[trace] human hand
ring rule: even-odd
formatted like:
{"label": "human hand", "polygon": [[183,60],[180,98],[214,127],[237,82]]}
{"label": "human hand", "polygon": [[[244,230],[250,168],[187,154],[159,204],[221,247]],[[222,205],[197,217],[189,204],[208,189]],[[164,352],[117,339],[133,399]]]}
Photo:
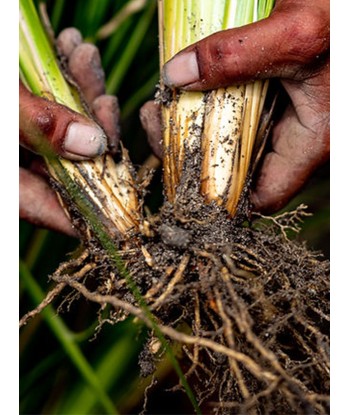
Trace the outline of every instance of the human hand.
{"label": "human hand", "polygon": [[95,157],[102,154],[106,151],[113,153],[117,151],[119,139],[119,108],[116,96],[105,95],[105,79],[98,50],[94,45],[83,43],[80,33],[75,28],[68,28],[61,32],[57,39],[57,48],[67,64],[67,69],[70,75],[79,88],[92,114],[97,122],[73,111],[66,107],[31,94],[21,82],[19,88],[19,127],[20,145],[30,151],[30,162],[26,162],[26,168],[20,167],[19,208],[20,217],[38,226],[58,231],[72,236],[76,235],[55,194],[48,184],[40,162],[33,152],[40,155],[56,154],[71,160],[82,160]]}
{"label": "human hand", "polygon": [[[274,10],[267,19],[242,27],[218,32],[186,48],[166,63],[163,69],[163,78],[166,85],[187,90],[207,90],[239,83],[245,83],[257,79],[278,78],[289,97],[289,103],[279,121],[274,125],[272,133],[272,151],[265,156],[252,193],[251,199],[255,209],[267,213],[275,212],[284,206],[302,187],[311,175],[329,156],[329,29],[330,31],[329,0],[277,0]],[[146,111],[153,110],[149,102]]]}

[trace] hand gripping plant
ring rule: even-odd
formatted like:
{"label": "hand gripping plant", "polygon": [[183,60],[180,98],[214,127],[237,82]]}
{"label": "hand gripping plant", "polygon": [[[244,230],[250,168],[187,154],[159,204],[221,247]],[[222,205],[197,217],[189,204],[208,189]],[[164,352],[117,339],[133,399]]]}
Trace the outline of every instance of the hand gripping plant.
{"label": "hand gripping plant", "polygon": [[[66,287],[71,289],[70,296],[81,295],[103,307],[110,305],[110,320],[117,322],[132,314],[149,328],[151,338],[158,337],[162,346],[157,353],[149,352],[147,358],[156,361],[160,354],[167,351],[197,414],[203,409],[211,413],[260,413],[271,414],[328,413],[329,375],[329,302],[328,263],[287,237],[288,231],[297,231],[304,212],[303,206],[292,212],[269,218],[249,212],[248,194],[250,179],[267,134],[271,110],[264,107],[269,81],[258,81],[245,85],[237,85],[208,92],[190,92],[166,88],[161,83],[157,97],[163,113],[163,170],[165,202],[157,215],[144,215],[142,190],[136,181],[134,169],[123,146],[117,163],[109,154],[91,161],[72,162],[52,155],[45,157],[48,172],[70,219],[80,233],[84,251],[80,257],[60,266],[51,278],[58,283],[40,306],[21,320],[21,324],[45,306]],[[268,16],[273,8],[273,1],[158,0],[161,66],[184,47],[216,31],[248,24]],[[65,79],[30,1],[20,0],[20,74],[25,85],[35,93],[65,104],[76,111],[86,113],[76,90]],[[182,364],[187,371],[183,373],[169,346],[170,342],[180,342],[184,352]]]}

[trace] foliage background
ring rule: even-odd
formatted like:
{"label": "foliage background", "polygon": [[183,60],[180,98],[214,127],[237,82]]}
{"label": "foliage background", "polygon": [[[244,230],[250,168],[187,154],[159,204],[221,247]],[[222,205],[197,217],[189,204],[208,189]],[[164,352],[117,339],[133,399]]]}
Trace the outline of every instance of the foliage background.
{"label": "foliage background", "polygon": [[[72,414],[137,413],[142,407],[143,391],[151,380],[139,378],[138,355],[141,349],[145,334],[137,330],[131,321],[126,321],[116,326],[104,325],[95,337],[97,307],[82,300],[72,304],[67,312],[57,315],[53,308],[49,308],[40,316],[36,317],[20,331],[19,353],[20,374],[19,402],[21,414]],[[158,42],[158,30],[156,0],[135,1],[129,0],[48,0],[46,4],[55,34],[64,28],[71,26],[78,28],[86,40],[94,43],[99,47],[106,76],[107,92],[118,96],[121,109],[122,139],[136,165],[141,165],[151,152],[139,120],[139,108],[146,101],[153,98],[159,77]],[[20,220],[19,233],[20,279],[20,316],[36,306],[49,287],[48,277],[67,256],[78,247],[78,241],[60,234],[37,228]],[[303,191],[290,204],[286,210],[305,202],[313,216],[305,221],[300,237],[306,240],[309,247],[323,252],[325,257],[329,258],[329,163],[316,172]],[[186,396],[178,392],[172,393],[166,391],[178,382],[168,362],[164,360],[158,370],[158,383],[149,396],[148,411],[153,414],[190,412]],[[99,40],[96,36],[99,29],[126,5],[135,2],[143,6],[135,13],[129,14],[108,39]],[[162,201],[161,171],[157,171],[152,182],[146,204],[154,212]]]}

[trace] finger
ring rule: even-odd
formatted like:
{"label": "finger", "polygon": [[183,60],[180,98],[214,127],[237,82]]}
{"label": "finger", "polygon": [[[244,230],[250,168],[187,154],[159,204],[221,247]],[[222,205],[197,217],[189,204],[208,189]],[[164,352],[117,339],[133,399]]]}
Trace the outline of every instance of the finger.
{"label": "finger", "polygon": [[100,55],[97,46],[88,43],[84,43],[79,45],[71,52],[68,63],[68,67],[71,74],[77,83],[88,105],[91,106],[93,101],[99,96],[105,93],[105,75],[101,63]]}
{"label": "finger", "polygon": [[27,170],[20,168],[19,175],[19,217],[37,226],[63,233],[69,236],[77,237],[77,234],[69,220],[65,214],[54,192],[45,181],[42,177],[36,175]]}
{"label": "finger", "polygon": [[57,38],[56,42],[56,46],[58,51],[60,55],[64,56],[65,58],[69,58],[74,49],[83,42],[82,35],[77,29],[72,27],[73,28],[67,28],[61,31]]}
{"label": "finger", "polygon": [[329,48],[329,2],[325,0],[320,1],[282,0],[277,3],[274,11],[269,18],[245,26],[216,33],[186,48],[165,64],[163,70],[164,83],[170,87],[178,87],[189,90],[203,90],[216,88],[249,81],[260,78],[280,77],[285,78],[302,78],[308,75],[300,69],[320,58]]}
{"label": "finger", "polygon": [[290,98],[290,105],[279,122],[273,129],[272,142],[273,151],[265,157],[252,199],[256,209],[268,213],[272,213],[285,206],[294,195],[299,192],[317,167],[324,163],[329,158],[330,145],[329,141],[330,129],[330,92],[329,65],[325,65],[321,71],[302,83],[285,80],[281,81]]}
{"label": "finger", "polygon": [[58,104],[36,96],[28,91],[24,85],[20,82],[19,90],[20,94],[19,105],[19,122],[20,144],[30,150],[45,156],[53,156],[57,154],[70,159],[80,160],[95,157],[104,153],[107,147],[107,139],[105,134],[101,128],[91,120],[65,107]]}
{"label": "finger", "polygon": [[[120,128],[119,124],[120,112],[118,101],[115,96],[103,95],[97,96],[101,91],[105,91],[101,81],[104,77],[98,52],[97,53],[95,47],[91,48],[92,45],[85,45],[78,49],[78,52],[73,53],[78,46],[82,45],[83,40],[80,32],[75,28],[68,28],[59,33],[56,44],[59,53],[68,60],[73,55],[69,62],[70,70],[83,93],[87,94],[87,100],[97,120],[104,129],[108,137],[108,143],[109,151],[113,154],[116,154],[120,137]],[[85,57],[81,60],[81,54]],[[101,70],[103,75],[101,78]]]}
{"label": "finger", "polygon": [[117,152],[120,139],[120,126],[119,122],[120,116],[120,110],[118,101],[117,97],[110,95],[101,95],[94,100],[91,107],[94,114],[98,122],[102,126],[108,137],[108,144],[109,150],[113,155]]}
{"label": "finger", "polygon": [[148,101],[141,107],[140,112],[140,120],[143,127],[146,132],[149,144],[152,150],[157,157],[161,159],[163,158],[162,135],[162,126],[161,109],[159,105],[153,101]]}
{"label": "finger", "polygon": [[284,207],[303,187],[314,171],[319,166],[326,160],[329,155],[329,125],[325,119],[324,128],[308,128],[301,124],[293,108],[289,107],[281,120],[274,130],[273,135],[273,151],[266,155],[256,184],[253,192],[251,198],[255,210],[267,213],[273,213]]}

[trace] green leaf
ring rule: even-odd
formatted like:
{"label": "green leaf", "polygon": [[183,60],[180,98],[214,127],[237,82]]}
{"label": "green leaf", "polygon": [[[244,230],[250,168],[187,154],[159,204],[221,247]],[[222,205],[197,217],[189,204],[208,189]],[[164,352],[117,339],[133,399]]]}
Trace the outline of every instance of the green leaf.
{"label": "green leaf", "polygon": [[[61,318],[57,316],[52,306],[48,305],[42,312],[42,315],[45,321],[78,371],[89,385],[105,410],[109,414],[117,414],[118,412],[102,385],[100,380],[88,362],[74,339],[74,337]],[[20,260],[19,265],[20,277],[35,304],[39,304],[44,298],[44,294],[33,276],[24,262]]]}

